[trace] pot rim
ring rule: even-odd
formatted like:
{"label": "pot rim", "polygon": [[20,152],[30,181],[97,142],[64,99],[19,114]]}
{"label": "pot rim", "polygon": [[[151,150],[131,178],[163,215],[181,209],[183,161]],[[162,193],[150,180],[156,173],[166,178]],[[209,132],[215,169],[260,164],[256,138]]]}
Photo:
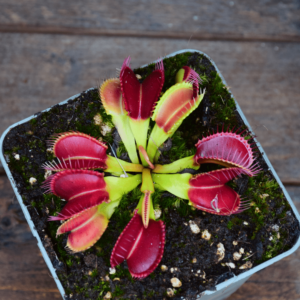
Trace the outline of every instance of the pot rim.
{"label": "pot rim", "polygon": [[[3,154],[3,142],[5,137],[10,130],[15,127],[26,122],[27,122],[36,117],[35,114],[8,127],[3,133],[0,140],[0,159],[10,181],[13,189],[24,214],[33,235],[37,240],[37,244],[48,267],[52,275],[63,298],[65,295],[65,291],[58,277],[51,261],[44,247],[26,206],[24,204],[22,198],[17,189],[11,173]],[[246,281],[248,277],[274,263],[295,252],[300,245],[300,236],[298,240],[292,248],[281,254],[253,268],[226,281],[216,285],[216,291],[204,291],[200,296],[207,296],[223,290],[223,291],[232,284],[242,280]],[[294,204],[272,165],[259,142],[254,138],[259,150],[261,153],[274,177],[280,186],[294,213],[296,218],[300,223],[300,216]],[[212,64],[215,68],[223,83],[227,86],[226,82],[220,71],[212,59],[208,55],[201,51],[193,49],[185,49],[171,53],[163,58],[173,57],[173,56],[187,52],[195,53],[196,52],[204,55]],[[235,100],[236,108],[242,119],[252,133],[253,131],[238,103],[232,94],[229,89],[230,96]],[[61,105],[80,96],[80,93],[79,93],[57,104]],[[41,111],[45,112],[51,109],[51,107]],[[141,66],[141,67],[145,67],[152,63]],[[90,88],[84,92],[86,92],[94,88]]]}

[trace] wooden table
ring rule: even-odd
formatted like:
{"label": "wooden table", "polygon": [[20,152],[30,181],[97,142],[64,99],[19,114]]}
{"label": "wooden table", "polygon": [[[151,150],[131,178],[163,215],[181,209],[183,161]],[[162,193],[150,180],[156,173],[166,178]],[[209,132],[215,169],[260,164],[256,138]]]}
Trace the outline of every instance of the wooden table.
{"label": "wooden table", "polygon": [[[115,68],[119,68],[124,58],[131,54],[133,68],[178,50],[187,48],[198,49],[208,54],[217,64],[281,179],[300,210],[300,87],[300,7],[298,1],[208,1],[185,1],[173,0],[150,1],[144,0],[111,1],[75,0],[71,2],[52,0],[41,1],[35,0],[23,2],[15,0],[0,0],[0,134],[10,125],[88,88],[99,85],[103,79],[115,76]],[[0,168],[0,299],[60,299],[60,295],[31,234],[7,179]],[[229,299],[256,299],[289,300],[300,299],[300,250],[285,259],[256,274],[233,295]]]}

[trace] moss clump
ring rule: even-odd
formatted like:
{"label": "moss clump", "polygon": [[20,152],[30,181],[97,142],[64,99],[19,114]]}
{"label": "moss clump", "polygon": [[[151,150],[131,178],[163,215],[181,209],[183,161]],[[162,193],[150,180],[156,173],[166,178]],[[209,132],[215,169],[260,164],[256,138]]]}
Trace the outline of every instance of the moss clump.
{"label": "moss clump", "polygon": [[116,153],[117,157],[119,157],[122,155],[120,154],[126,153],[126,149],[124,144],[121,140],[118,144],[118,147]]}
{"label": "moss clump", "polygon": [[[266,221],[266,217],[271,213],[275,218],[275,213],[270,206],[268,200],[272,199],[276,200],[275,208],[277,208],[287,203],[283,201],[284,197],[283,193],[279,187],[278,183],[274,180],[271,180],[262,172],[255,177],[249,178],[248,188],[245,193],[245,197],[252,200],[250,208],[245,212],[251,219],[256,224],[255,229],[251,238],[254,239],[256,234],[264,225]],[[287,210],[282,213],[285,214]]]}
{"label": "moss clump", "polygon": [[172,141],[172,146],[170,150],[168,152],[168,156],[171,161],[175,161],[175,160],[194,155],[196,152],[196,147],[193,147],[191,148],[187,146],[187,143],[181,131],[176,131],[172,137],[171,139]]}

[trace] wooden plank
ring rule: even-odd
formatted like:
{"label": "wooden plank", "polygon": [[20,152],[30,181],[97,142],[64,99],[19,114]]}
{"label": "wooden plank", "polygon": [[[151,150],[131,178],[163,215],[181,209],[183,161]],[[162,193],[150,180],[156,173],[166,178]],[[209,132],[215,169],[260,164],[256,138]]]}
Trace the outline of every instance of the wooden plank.
{"label": "wooden plank", "polygon": [[285,280],[277,280],[272,278],[272,275],[279,273],[282,277],[286,275],[286,269],[289,264],[293,264],[295,261],[295,259],[286,258],[280,263],[276,264],[265,269],[259,273],[257,273],[250,278],[241,288],[226,300],[239,300],[237,299],[250,300],[258,299],[263,300],[287,300],[285,299],[294,300],[299,299],[300,294],[298,292],[298,288],[300,283],[298,279],[299,274],[293,273],[294,278]]}
{"label": "wooden plank", "polygon": [[0,48],[1,65],[0,74],[0,134],[4,131],[9,125],[63,100],[90,87],[95,86],[105,78],[115,76],[115,68],[120,67],[124,58],[130,54],[132,58],[132,66],[136,67],[154,60],[159,57],[180,49],[189,48],[199,49],[211,56],[221,71],[260,141],[281,179],[285,182],[300,183],[300,138],[299,121],[300,110],[299,75],[300,62],[299,58],[300,44],[284,43],[279,44],[275,43],[217,42],[150,39],[105,37],[17,34],[0,34],[1,43]]}
{"label": "wooden plank", "polygon": [[300,212],[300,186],[287,186],[286,188],[288,193],[289,193],[290,196],[293,201],[293,202],[298,210],[299,214]]}
{"label": "wooden plank", "polygon": [[[38,300],[42,299],[46,300],[61,299],[60,295],[36,244],[36,240],[32,235],[24,218],[20,207],[18,203],[14,198],[13,191],[8,180],[5,176],[0,176],[0,263],[1,267],[0,278],[0,299],[21,300]],[[256,299],[267,300],[271,300],[299,299],[300,275],[300,249],[290,256],[254,275],[236,292],[228,300],[235,300],[239,299],[248,300]],[[299,211],[300,211],[300,187],[287,187],[290,194]]]}
{"label": "wooden plank", "polygon": [[141,1],[136,0],[122,1],[115,0],[105,1],[98,1],[90,0],[84,1],[76,0],[71,2],[61,1],[44,1],[32,0],[25,3],[15,0],[0,0],[0,31],[13,32],[50,33],[94,35],[137,36],[180,38],[189,39],[192,35],[193,39],[284,41],[300,42],[300,30],[299,23],[300,9],[297,1],[289,0],[280,2],[276,1],[270,2],[261,0],[251,1],[244,0],[238,1],[212,1],[208,0],[198,1],[188,0],[183,2],[179,0]]}
{"label": "wooden plank", "polygon": [[21,208],[14,195],[8,179],[4,176],[0,176],[0,263],[1,267],[0,278],[0,299],[4,299],[17,300],[21,299],[28,300],[53,299],[61,299],[61,296],[38,248],[36,239],[33,237],[21,210]]}

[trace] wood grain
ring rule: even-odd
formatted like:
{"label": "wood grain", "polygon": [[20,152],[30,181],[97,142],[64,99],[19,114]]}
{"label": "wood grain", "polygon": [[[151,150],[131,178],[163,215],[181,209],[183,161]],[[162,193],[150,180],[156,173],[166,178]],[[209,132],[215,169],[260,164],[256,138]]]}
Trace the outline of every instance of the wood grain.
{"label": "wood grain", "polygon": [[185,1],[176,0],[172,1],[168,0],[150,1],[129,0],[121,2],[117,0],[103,1],[90,0],[84,1],[76,0],[71,2],[54,0],[48,0],[41,2],[37,0],[25,1],[11,0],[0,0],[0,31],[5,32],[57,33],[66,34],[125,36],[182,38],[187,39],[192,36],[193,39],[234,40],[293,41],[300,42],[300,10],[299,3],[294,0],[280,1],[276,0],[270,1],[259,0],[251,1],[246,0],[234,1],[213,1],[208,0],[198,1],[189,0]]}
{"label": "wood grain", "polygon": [[282,181],[300,183],[300,125],[299,121],[300,109],[299,76],[300,60],[299,61],[300,44],[290,43],[262,43],[195,41],[129,38],[51,35],[25,34],[7,34],[1,33],[0,60],[1,64],[0,75],[0,134],[8,126],[90,87],[96,86],[105,78],[115,76],[115,69],[121,66],[122,60],[130,54],[132,58],[132,66],[136,67],[154,60],[159,57],[180,49],[189,48],[199,49],[211,56],[221,71],[257,136]]}
{"label": "wood grain", "polygon": [[[61,299],[61,297],[36,244],[36,240],[32,235],[17,201],[14,197],[13,191],[6,176],[0,176],[0,263],[1,267],[0,278],[0,299],[19,300],[46,300]],[[300,249],[293,254],[252,276],[240,289],[230,296],[228,300],[236,300],[240,299],[247,300],[257,299],[264,300],[295,300],[300,298]],[[300,212],[300,187],[288,187],[287,189]]]}

